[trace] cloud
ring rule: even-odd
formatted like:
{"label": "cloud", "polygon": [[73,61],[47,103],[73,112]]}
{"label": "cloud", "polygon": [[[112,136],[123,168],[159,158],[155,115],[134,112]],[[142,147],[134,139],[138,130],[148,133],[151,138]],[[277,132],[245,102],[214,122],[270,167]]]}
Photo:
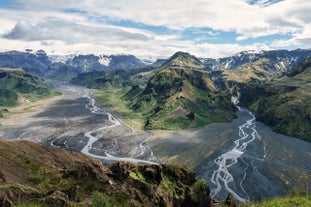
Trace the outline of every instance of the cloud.
{"label": "cloud", "polygon": [[165,26],[172,29],[183,29],[191,27],[208,27],[215,30],[230,31],[235,31],[242,36],[247,37],[254,37],[275,34],[281,31],[282,33],[291,32],[300,28],[310,21],[310,14],[311,4],[304,0],[276,1],[259,0],[256,4],[250,4],[244,0],[216,0],[186,0],[182,1],[176,0],[165,1],[161,0],[131,0],[130,3],[126,0],[118,0],[114,1],[106,0],[99,1],[93,0],[82,0],[78,2],[71,0],[64,0],[57,3],[37,0],[28,0],[27,4],[23,1],[19,0],[19,4],[24,2],[26,8],[31,9],[48,9],[58,11],[62,11],[66,9],[73,9],[86,12],[86,13],[95,17],[99,17],[103,16],[117,20],[129,20],[155,26]]}
{"label": "cloud", "polygon": [[284,40],[277,40],[272,43],[272,46],[280,48],[285,47],[293,46],[297,46],[301,48],[310,48],[311,46],[311,24],[309,24],[309,26],[307,28],[300,31],[296,33],[294,33],[292,38]]}
{"label": "cloud", "polygon": [[114,27],[108,26],[93,26],[62,21],[48,20],[48,21],[39,23],[35,25],[25,21],[21,21],[17,23],[13,29],[8,33],[3,35],[4,38],[26,40],[26,41],[59,40],[63,41],[69,44],[80,42],[93,42],[105,40],[116,40],[120,41],[125,40],[130,40],[147,41],[151,38],[141,33],[133,32],[126,31],[121,28]]}
{"label": "cloud", "polygon": [[[177,0],[166,1],[162,0],[100,0],[82,0],[78,2],[74,0],[57,0],[53,1],[31,0],[15,0],[19,8],[9,8],[0,9],[2,15],[0,32],[2,43],[16,47],[15,41],[21,44],[21,48],[31,45],[44,48],[45,50],[62,51],[78,50],[82,52],[92,51],[112,53],[130,53],[138,55],[152,55],[158,57],[169,56],[177,50],[186,50],[195,54],[215,57],[235,53],[239,50],[278,47],[300,46],[303,44],[310,45],[310,36],[311,4],[304,0],[287,0],[283,1],[275,0],[185,0],[181,1]],[[272,45],[258,42],[252,42],[242,46],[243,41],[273,35],[275,34],[293,35],[291,39],[275,40]],[[221,42],[222,32],[235,34],[229,45]],[[197,32],[195,37],[191,38],[191,33],[188,38],[183,37],[184,31],[188,30],[192,28],[193,33]],[[166,28],[170,32],[165,34],[151,29],[158,26]],[[217,39],[217,44],[211,44],[211,39]],[[132,22],[131,26],[122,24],[122,22]],[[142,23],[145,27],[134,26]],[[119,22],[118,26],[114,25]]]}

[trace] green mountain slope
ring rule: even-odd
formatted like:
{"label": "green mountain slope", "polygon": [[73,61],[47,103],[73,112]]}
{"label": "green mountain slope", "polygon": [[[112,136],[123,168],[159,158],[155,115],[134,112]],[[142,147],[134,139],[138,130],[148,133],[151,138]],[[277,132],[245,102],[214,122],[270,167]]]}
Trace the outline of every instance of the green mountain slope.
{"label": "green mountain slope", "polygon": [[239,66],[233,70],[224,70],[222,73],[222,78],[223,78],[225,82],[233,82],[242,84],[255,83],[264,83],[269,82],[274,79],[281,76],[282,75],[282,71],[267,70],[267,65],[271,64],[268,59],[263,58],[251,63],[247,63],[240,66]]}
{"label": "green mountain slope", "polygon": [[104,166],[101,162],[80,153],[70,151],[51,147],[47,147],[27,141],[9,141],[11,142],[0,141],[0,206],[38,206],[42,207],[79,206],[112,206],[116,207],[120,206],[124,207],[129,206],[190,206],[207,207],[211,206],[210,192],[209,188],[204,180],[197,180],[194,172],[183,167],[166,165],[152,165],[146,166],[127,163],[115,163],[108,167]]}
{"label": "green mountain slope", "polygon": [[233,113],[235,110],[230,101],[230,95],[225,92],[218,92],[213,83],[205,73],[203,64],[195,58],[187,53],[178,52],[170,58],[167,62],[163,64],[162,68],[151,77],[144,90],[139,90],[135,87],[128,93],[124,96],[126,100],[129,100],[132,109],[143,114],[146,118],[145,129],[177,129],[195,126],[202,126],[212,122],[229,121],[234,117]]}
{"label": "green mountain slope", "polygon": [[22,69],[0,68],[0,106],[14,106],[20,103],[31,101],[41,98],[54,95],[57,93],[52,91],[53,85],[50,83],[36,76],[27,73]]}
{"label": "green mountain slope", "polygon": [[87,73],[80,74],[76,77],[71,80],[72,84],[86,86],[90,88],[103,89],[109,87],[122,87],[136,85],[145,85],[149,78],[153,72],[151,71],[155,69],[154,65],[144,67],[132,69],[122,69],[110,71],[95,71]]}
{"label": "green mountain slope", "polygon": [[272,83],[265,85],[253,85],[243,89],[241,99],[242,103],[250,107],[251,110],[255,111],[257,120],[261,121],[272,127],[276,131],[288,135],[301,138],[308,141],[311,141],[311,109],[310,105],[311,101],[311,58],[310,58],[302,62],[287,75]]}

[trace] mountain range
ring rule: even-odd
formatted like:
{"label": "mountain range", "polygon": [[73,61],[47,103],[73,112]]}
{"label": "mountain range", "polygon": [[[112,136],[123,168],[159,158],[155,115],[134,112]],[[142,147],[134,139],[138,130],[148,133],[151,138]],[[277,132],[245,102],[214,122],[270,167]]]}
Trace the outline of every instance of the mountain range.
{"label": "mountain range", "polygon": [[[22,68],[26,71],[49,78],[58,78],[58,79],[75,77],[77,74],[86,72],[107,70],[136,68],[147,65],[145,61],[139,59],[132,55],[110,55],[108,56],[104,55],[96,56],[92,54],[86,55],[73,55],[65,56],[61,57],[49,56],[42,50],[36,51],[28,50],[24,52],[15,51],[1,52],[0,55],[0,67],[15,68]],[[60,72],[66,76],[59,75]]]}
{"label": "mountain range", "polygon": [[[300,73],[308,73],[299,68],[299,64],[311,56],[311,50],[304,50],[298,49],[290,51],[285,50],[265,51],[244,51],[230,57],[216,59],[206,58],[198,58],[188,53],[178,52],[168,59],[159,60],[147,65],[141,60],[132,55],[80,55],[68,56],[62,59],[48,56],[44,51],[40,50],[35,52],[31,51],[22,52],[12,51],[0,53],[0,66],[8,68],[20,68],[29,73],[52,79],[70,81],[75,84],[100,89],[108,87],[117,87],[126,88],[122,97],[127,103],[128,108],[144,116],[144,129],[172,129],[202,126],[209,123],[221,121],[231,121],[234,117],[235,109],[230,102],[232,95],[240,97],[242,104],[249,107],[258,113],[256,118],[273,127],[276,131],[310,140],[311,136],[307,133],[305,128],[311,126],[308,116],[309,113],[305,106],[301,112],[301,103],[309,102],[310,92],[307,88],[309,81],[308,74],[306,79],[299,79],[294,77],[301,77]],[[280,110],[274,107],[265,110],[259,99],[263,101],[263,96],[268,97],[281,98],[280,91],[287,91],[290,89],[305,97],[306,101],[298,101],[298,96],[291,96],[290,99],[296,100],[294,105],[300,109],[296,112],[302,115],[304,122],[301,126],[305,126],[303,130],[286,122],[295,122],[297,118],[282,120],[285,117],[271,113],[271,109]],[[16,94],[1,91],[10,99],[16,99]],[[260,92],[255,92],[250,90],[259,90],[266,95],[257,96]],[[284,106],[286,110],[278,113],[284,113],[290,109]],[[294,90],[295,86],[301,90]],[[256,97],[249,95],[256,93]],[[295,132],[289,128],[296,128]],[[282,78],[287,81],[280,81]],[[293,87],[291,81],[295,83]]]}
{"label": "mountain range", "polygon": [[281,50],[259,51],[244,51],[240,52],[233,56],[215,59],[209,58],[200,58],[201,62],[203,62],[209,70],[222,70],[227,69],[229,70],[234,69],[239,66],[247,63],[251,63],[255,62],[259,60],[269,60],[268,64],[263,65],[263,69],[273,71],[283,71],[288,69],[294,66],[302,60],[311,56],[311,50],[296,49],[291,51],[285,50]]}
{"label": "mountain range", "polygon": [[[35,51],[27,50],[24,52],[16,51],[0,52],[0,67],[17,68],[22,68],[30,72],[43,74],[52,69],[48,67],[54,63],[62,63],[72,70],[78,73],[89,72],[96,70],[102,70],[125,69],[141,67],[152,64],[154,62],[149,59],[147,60],[139,59],[132,55],[101,55],[97,56],[92,54],[86,55],[49,56],[42,50]],[[265,70],[283,71],[292,67],[299,62],[304,59],[311,56],[311,50],[306,50],[299,49],[290,51],[286,50],[262,51],[247,51],[241,52],[233,56],[215,59],[209,58],[196,58],[196,60],[204,64],[207,70],[215,70],[234,69],[239,66],[244,64],[266,59],[269,60],[269,64],[264,65]]]}

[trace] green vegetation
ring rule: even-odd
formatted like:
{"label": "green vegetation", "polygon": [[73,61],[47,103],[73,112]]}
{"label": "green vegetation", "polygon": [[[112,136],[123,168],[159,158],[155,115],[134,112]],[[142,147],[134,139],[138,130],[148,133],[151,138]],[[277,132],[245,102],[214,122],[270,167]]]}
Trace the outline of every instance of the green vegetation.
{"label": "green vegetation", "polygon": [[82,74],[71,81],[75,84],[81,85],[102,90],[96,96],[98,101],[105,105],[112,106],[114,112],[121,115],[125,122],[136,128],[153,129],[166,129],[173,130],[194,127],[200,127],[213,122],[220,122],[233,120],[235,109],[230,100],[230,94],[226,92],[219,92],[204,70],[205,66],[196,58],[188,53],[179,52],[163,63],[161,67],[156,69],[151,67],[131,70],[118,70],[107,72],[95,72]]}
{"label": "green vegetation", "polygon": [[263,201],[263,202],[251,205],[251,207],[310,207],[311,205],[311,198],[310,196],[304,197],[297,196],[295,197],[291,197],[279,198]]}
{"label": "green vegetation", "polygon": [[2,68],[0,71],[0,106],[4,106],[11,107],[21,103],[29,101],[33,101],[47,97],[59,94],[58,92],[52,91],[53,85],[46,81],[33,75],[28,74],[21,69],[12,69]]}
{"label": "green vegetation", "polygon": [[250,83],[254,84],[255,83],[260,84],[267,83],[274,79],[278,77],[282,74],[282,71],[277,71],[269,70],[265,69],[270,67],[269,66],[267,66],[271,64],[267,58],[262,58],[257,61],[251,63],[247,63],[240,66],[239,66],[233,70],[226,70],[222,72],[222,77],[225,81],[227,83],[233,83],[231,82],[245,84]]}
{"label": "green vegetation", "polygon": [[112,112],[117,115],[121,116],[123,121],[128,124],[132,127],[136,129],[142,129],[144,120],[143,115],[140,113],[135,111],[128,107],[129,103],[126,99],[122,98],[130,89],[130,87],[122,88],[117,88],[109,87],[99,91],[93,94],[98,102],[103,104],[106,106],[111,107]]}
{"label": "green vegetation", "polygon": [[145,89],[124,97],[131,103],[130,108],[137,112],[141,113],[145,118],[145,129],[168,129],[172,130],[190,127],[200,127],[213,122],[228,121],[232,119],[233,117],[234,108],[230,101],[229,94],[225,92],[218,92],[210,79],[203,72],[190,69],[170,67],[172,68],[164,68],[157,72],[148,82]]}
{"label": "green vegetation", "polygon": [[94,192],[92,196],[92,202],[91,207],[114,207],[129,206],[127,205],[120,204],[120,202],[115,198],[111,196],[108,196],[102,193],[98,192]]}
{"label": "green vegetation", "polygon": [[148,79],[153,73],[152,71],[155,67],[150,66],[146,67],[133,69],[128,70],[124,69],[109,71],[95,71],[87,73],[79,74],[77,77],[72,79],[71,83],[78,85],[87,86],[88,88],[105,89],[111,87],[117,88],[138,85],[144,86],[148,80]]}
{"label": "green vegetation", "polygon": [[34,203],[32,202],[26,202],[28,203],[21,204],[16,207],[43,207],[43,205]]}
{"label": "green vegetation", "polygon": [[256,112],[256,116],[257,120],[261,121],[272,127],[277,132],[303,139],[307,141],[311,141],[311,110],[310,106],[311,94],[311,59],[307,59],[300,64],[295,68],[286,76],[267,85],[249,85],[243,89],[241,89],[242,96],[241,103],[247,106],[253,111]]}

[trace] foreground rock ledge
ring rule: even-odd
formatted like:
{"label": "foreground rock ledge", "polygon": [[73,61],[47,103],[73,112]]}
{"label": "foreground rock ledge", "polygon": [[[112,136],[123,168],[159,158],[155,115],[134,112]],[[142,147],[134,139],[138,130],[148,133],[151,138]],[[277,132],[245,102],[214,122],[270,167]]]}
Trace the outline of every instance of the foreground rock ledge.
{"label": "foreground rock ledge", "polygon": [[197,180],[194,172],[183,167],[168,165],[141,165],[119,162],[106,167],[101,162],[80,153],[50,147],[46,147],[29,141],[0,141],[0,206],[16,206],[22,204],[38,204],[42,206],[77,206],[78,203],[82,206],[89,206],[94,202],[99,202],[98,200],[114,206],[190,206],[207,207],[211,206],[210,190],[204,180]]}

